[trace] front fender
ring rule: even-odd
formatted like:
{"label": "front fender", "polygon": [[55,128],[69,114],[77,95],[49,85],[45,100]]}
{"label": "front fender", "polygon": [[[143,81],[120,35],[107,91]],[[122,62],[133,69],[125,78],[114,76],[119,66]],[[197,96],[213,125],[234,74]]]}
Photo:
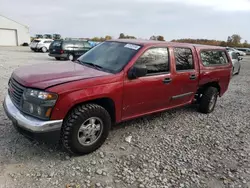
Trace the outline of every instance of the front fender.
{"label": "front fender", "polygon": [[90,87],[73,91],[74,92],[67,92],[59,96],[58,100],[52,112],[51,119],[54,120],[60,119],[64,119],[69,111],[77,105],[83,103],[87,103],[88,101],[92,101],[97,99],[106,98],[112,99],[115,105],[116,113],[116,120],[119,122],[121,118],[122,98],[122,90],[123,84],[119,82],[115,82],[115,83],[106,84],[102,85],[98,85],[93,87]]}

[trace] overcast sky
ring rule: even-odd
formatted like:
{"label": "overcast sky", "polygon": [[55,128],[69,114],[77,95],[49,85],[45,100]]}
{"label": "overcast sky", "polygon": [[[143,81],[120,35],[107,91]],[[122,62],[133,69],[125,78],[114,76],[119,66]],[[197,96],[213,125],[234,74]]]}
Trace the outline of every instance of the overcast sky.
{"label": "overcast sky", "polygon": [[148,38],[153,35],[163,35],[166,40],[170,40],[180,38],[202,38],[222,40],[226,40],[228,36],[236,33],[242,36],[243,39],[250,41],[250,0],[107,0],[103,1],[99,0],[44,0],[40,1],[28,0],[0,0],[0,14],[15,20],[29,26],[31,34],[40,33],[59,33],[64,37],[89,37],[110,35],[117,38],[121,32],[141,38]]}

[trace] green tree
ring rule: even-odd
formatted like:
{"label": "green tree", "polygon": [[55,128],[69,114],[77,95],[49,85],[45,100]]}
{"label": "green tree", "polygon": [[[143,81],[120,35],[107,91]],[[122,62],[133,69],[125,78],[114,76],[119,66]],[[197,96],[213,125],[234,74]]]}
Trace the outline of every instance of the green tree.
{"label": "green tree", "polygon": [[158,36],[157,39],[159,41],[165,41],[163,36]]}
{"label": "green tree", "polygon": [[113,38],[111,36],[107,35],[105,36],[105,40],[111,40]]}
{"label": "green tree", "polygon": [[243,47],[247,48],[248,46],[249,48],[249,45],[246,39],[243,44]]}
{"label": "green tree", "polygon": [[220,43],[220,46],[227,47],[227,42],[223,41]]}
{"label": "green tree", "polygon": [[230,36],[228,36],[227,41],[227,43],[232,43],[232,37]]}
{"label": "green tree", "polygon": [[119,38],[120,39],[124,39],[125,37],[124,33],[120,33]]}
{"label": "green tree", "polygon": [[236,34],[234,34],[230,37],[232,38],[232,43],[235,45],[237,45],[241,43],[241,39],[242,39],[240,35]]}

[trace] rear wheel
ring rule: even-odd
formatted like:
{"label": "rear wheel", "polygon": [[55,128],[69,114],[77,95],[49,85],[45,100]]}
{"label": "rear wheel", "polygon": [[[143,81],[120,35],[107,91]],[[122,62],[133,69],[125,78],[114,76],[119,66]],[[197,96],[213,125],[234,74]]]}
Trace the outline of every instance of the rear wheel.
{"label": "rear wheel", "polygon": [[68,60],[73,61],[74,59],[74,55],[73,54],[69,54],[68,56]]}
{"label": "rear wheel", "polygon": [[218,95],[218,89],[214,87],[208,87],[204,92],[201,97],[200,101],[199,110],[202,113],[206,113],[204,114],[211,113],[214,109],[217,101]]}
{"label": "rear wheel", "polygon": [[64,146],[69,152],[77,154],[87,154],[92,152],[99,148],[105,141],[108,136],[111,125],[111,119],[109,113],[102,107],[98,105],[94,104],[84,104],[86,105],[79,106],[74,109],[69,116],[65,119],[62,130],[62,137],[61,139]]}
{"label": "rear wheel", "polygon": [[42,49],[41,49],[43,53],[46,53],[47,52],[47,48],[46,47],[42,47]]}

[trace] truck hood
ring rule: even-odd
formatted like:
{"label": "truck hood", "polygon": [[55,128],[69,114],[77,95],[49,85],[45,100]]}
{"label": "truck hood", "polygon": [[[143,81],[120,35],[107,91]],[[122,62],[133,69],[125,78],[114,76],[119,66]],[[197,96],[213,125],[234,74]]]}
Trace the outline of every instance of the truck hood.
{"label": "truck hood", "polygon": [[111,74],[106,72],[101,71],[76,63],[69,61],[65,61],[67,62],[49,63],[36,64],[34,65],[21,67],[15,70],[12,75],[13,78],[22,85],[29,87],[43,89],[56,85],[77,80],[94,78],[96,77],[107,76]]}

